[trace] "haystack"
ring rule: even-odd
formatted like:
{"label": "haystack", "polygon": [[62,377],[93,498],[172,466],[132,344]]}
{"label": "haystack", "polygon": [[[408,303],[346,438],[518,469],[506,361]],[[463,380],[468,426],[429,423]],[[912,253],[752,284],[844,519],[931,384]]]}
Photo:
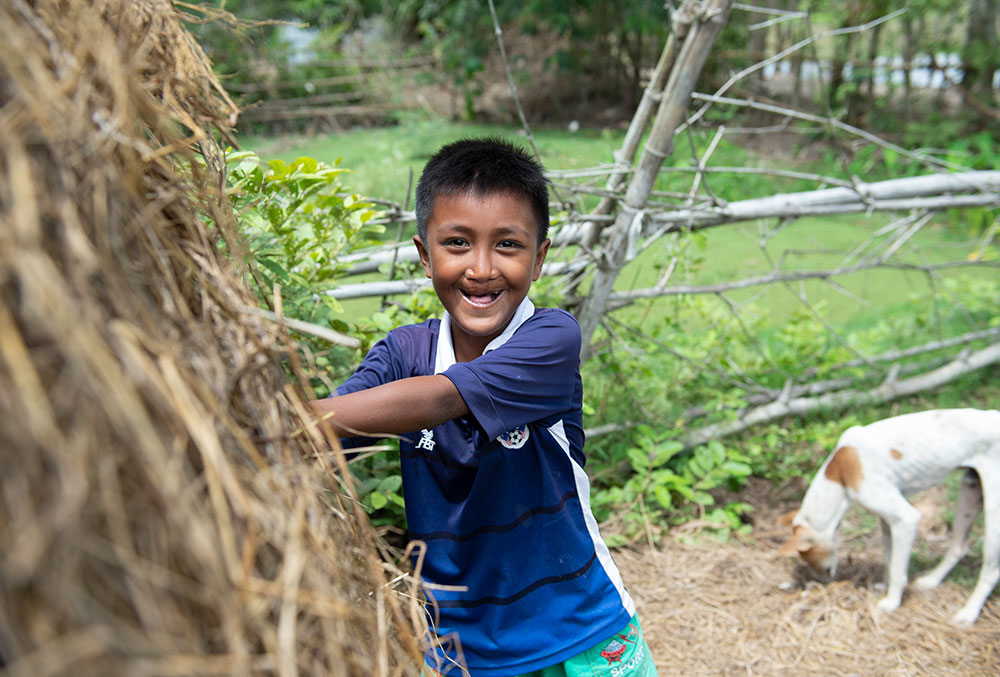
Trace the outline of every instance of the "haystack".
{"label": "haystack", "polygon": [[10,0],[0,4],[0,555],[0,653],[12,675],[204,675],[237,674],[416,675],[420,660],[402,590],[392,590],[370,526],[349,495],[338,461],[307,422],[302,398],[289,384],[278,363],[290,346],[280,330],[251,312],[254,302],[225,250],[240,247],[208,141],[233,125],[236,112],[167,0]]}

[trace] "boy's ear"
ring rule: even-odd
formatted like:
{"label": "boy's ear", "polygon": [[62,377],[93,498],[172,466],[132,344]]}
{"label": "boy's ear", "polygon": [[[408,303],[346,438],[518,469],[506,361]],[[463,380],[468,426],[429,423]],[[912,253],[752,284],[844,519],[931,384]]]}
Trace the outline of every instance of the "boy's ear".
{"label": "boy's ear", "polygon": [[534,264],[532,281],[537,281],[540,276],[543,264],[551,243],[550,239],[546,238],[538,247]]}
{"label": "boy's ear", "polygon": [[431,268],[429,255],[427,250],[419,235],[413,236],[413,241],[418,251],[419,257],[427,278],[431,278]]}

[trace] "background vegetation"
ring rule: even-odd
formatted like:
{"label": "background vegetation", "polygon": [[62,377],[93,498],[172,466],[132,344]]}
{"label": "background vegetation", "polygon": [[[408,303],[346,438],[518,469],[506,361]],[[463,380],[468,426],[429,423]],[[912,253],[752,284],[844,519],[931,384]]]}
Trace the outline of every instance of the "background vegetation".
{"label": "background vegetation", "polygon": [[[832,284],[819,280],[717,295],[683,295],[630,304],[607,318],[583,370],[594,507],[617,542],[657,538],[672,525],[694,519],[721,538],[746,532],[747,507],[735,494],[750,476],[767,477],[776,484],[810,474],[845,426],[935,405],[997,407],[996,367],[967,376],[935,392],[890,404],[818,412],[688,448],[679,440],[693,420],[748,406],[746,384],[777,390],[793,379],[851,376],[863,389],[878,386],[886,374],[857,359],[913,345],[930,335],[945,338],[999,326],[1000,287],[994,267],[943,272],[873,271]],[[337,302],[325,293],[351,268],[348,255],[374,242],[407,241],[413,227],[395,219],[392,202],[404,207],[424,161],[442,143],[464,136],[491,133],[521,135],[493,40],[488,7],[477,2],[393,3],[230,2],[225,7],[244,20],[278,17],[307,22],[318,30],[317,49],[349,71],[368,45],[380,57],[430,56],[436,65],[417,74],[390,76],[379,96],[391,104],[388,115],[358,118],[331,112],[247,125],[239,143],[256,154],[230,154],[230,184],[252,242],[261,302],[272,305],[278,288],[285,312],[362,338],[362,348],[352,350],[304,335],[317,393],[328,393],[384,331],[440,312],[432,292]],[[767,135],[782,119],[751,108],[712,108],[682,136],[656,184],[663,200],[686,193],[691,169],[709,152],[717,165],[785,172],[712,175],[711,196],[722,203],[816,187],[815,174],[870,181],[925,174],[927,157],[956,168],[993,169],[999,157],[995,88],[984,74],[997,70],[996,1],[927,2],[767,2],[762,13],[734,12],[700,80],[699,91],[714,91],[733,74],[804,40],[825,36],[739,82],[734,93],[798,110],[819,112],[923,153],[909,155],[847,137],[824,125],[799,125],[795,135]],[[631,2],[622,4],[531,2],[499,9],[512,65],[541,159],[556,175],[555,203],[584,211],[599,201],[593,194],[569,192],[569,173],[610,163],[669,28],[670,12],[657,3]],[[654,286],[672,256],[684,280],[707,284],[767,271],[788,256],[804,267],[831,266],[885,225],[862,214],[806,217],[789,224],[753,222],[715,230],[685,233],[641,252],[616,282],[618,292]],[[301,82],[301,90],[256,91],[253,96],[303,99],[317,77],[276,24],[248,28],[251,39],[224,33],[212,22],[200,34],[231,83]],[[939,213],[905,243],[905,250],[924,267],[962,255],[996,261],[997,209],[986,207]],[[374,521],[392,531],[404,526],[395,456],[376,450],[352,464]],[[564,306],[572,301],[558,278],[547,278],[534,289],[538,302]],[[413,270],[400,260],[360,279],[408,278]],[[712,145],[719,126],[747,130]],[[568,261],[579,252],[572,246],[553,255]],[[338,129],[332,134],[301,133],[324,128],[319,119]],[[412,103],[417,90],[427,93],[424,104]],[[938,85],[921,87],[924,76]]]}

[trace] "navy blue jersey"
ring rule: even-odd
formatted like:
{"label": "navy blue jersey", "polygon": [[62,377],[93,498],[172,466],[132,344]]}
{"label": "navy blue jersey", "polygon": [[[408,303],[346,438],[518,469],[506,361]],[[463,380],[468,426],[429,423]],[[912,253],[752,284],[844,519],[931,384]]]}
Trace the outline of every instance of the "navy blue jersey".
{"label": "navy blue jersey", "polygon": [[449,317],[395,329],[374,346],[357,371],[337,391],[341,395],[403,378],[442,373],[455,384],[470,409],[471,414],[403,437],[400,443],[403,486],[410,537],[428,544],[421,574],[426,585],[431,623],[447,649],[431,647],[426,660],[445,674],[452,661],[466,665],[475,676],[516,675],[558,663],[591,647],[626,625],[635,610],[590,509],[589,481],[583,469],[582,388],[579,370],[580,327],[570,313],[555,309],[537,309],[526,298],[505,330],[473,362],[455,363]]}

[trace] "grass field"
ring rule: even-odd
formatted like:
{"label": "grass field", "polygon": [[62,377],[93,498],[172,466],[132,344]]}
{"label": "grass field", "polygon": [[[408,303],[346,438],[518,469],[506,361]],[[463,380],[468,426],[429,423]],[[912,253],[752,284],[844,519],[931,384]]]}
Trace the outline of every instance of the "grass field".
{"label": "grass field", "polygon": [[[472,125],[412,118],[395,127],[356,130],[322,136],[270,138],[244,137],[241,144],[266,159],[277,158],[288,161],[304,155],[351,169],[346,181],[351,191],[404,203],[408,186],[414,184],[429,156],[442,144],[468,136],[496,135],[528,143],[519,128],[496,125]],[[886,242],[873,234],[888,223],[886,215],[851,214],[798,219],[767,239],[766,249],[761,247],[762,236],[775,227],[775,222],[752,222],[710,229],[688,246],[671,284],[710,284],[767,273],[780,259],[797,269],[817,269],[834,265],[866,241]],[[801,300],[803,296],[822,311],[827,320],[850,329],[869,326],[889,312],[916,312],[932,300],[942,281],[917,272],[878,270],[839,277],[836,286],[820,281],[755,287],[727,295],[736,308],[751,302],[763,308],[771,323],[778,325],[797,312],[806,312]],[[622,131],[537,129],[532,132],[545,166],[551,170],[575,169],[609,163],[624,136]],[[965,257],[971,240],[940,215],[908,241],[899,254],[908,262],[920,264]],[[815,188],[804,182],[753,175],[718,175],[711,178],[710,189],[719,198],[731,201],[770,194]],[[680,246],[665,241],[646,250],[621,274],[616,287],[619,291],[653,286],[660,274],[668,246]],[[788,152],[765,158],[726,141],[713,153],[713,165],[766,166],[834,172],[826,167],[787,167]],[[670,163],[675,167],[693,164],[692,144],[699,154],[709,139],[694,135],[691,142],[679,142]],[[627,318],[670,312],[671,303],[641,303],[620,312]],[[663,177],[659,189],[687,190],[691,175],[674,174]],[[351,313],[368,313],[376,310],[378,299],[348,302],[345,309]],[[987,275],[986,271],[974,271],[972,277]],[[964,274],[943,272],[941,277]]]}
{"label": "grass field", "polygon": [[[351,188],[363,194],[403,202],[411,170],[414,183],[427,160],[435,150],[446,143],[470,136],[496,135],[527,143],[518,128],[496,125],[462,124],[414,119],[398,126],[372,129],[361,129],[323,136],[274,139],[251,137],[241,139],[242,145],[266,158],[277,158],[289,161],[304,155],[330,163],[340,160],[340,165],[352,169]],[[533,135],[546,166],[553,169],[577,168],[609,162],[613,152],[620,144],[621,134],[617,132],[583,131],[575,133],[543,129],[534,131]]]}

